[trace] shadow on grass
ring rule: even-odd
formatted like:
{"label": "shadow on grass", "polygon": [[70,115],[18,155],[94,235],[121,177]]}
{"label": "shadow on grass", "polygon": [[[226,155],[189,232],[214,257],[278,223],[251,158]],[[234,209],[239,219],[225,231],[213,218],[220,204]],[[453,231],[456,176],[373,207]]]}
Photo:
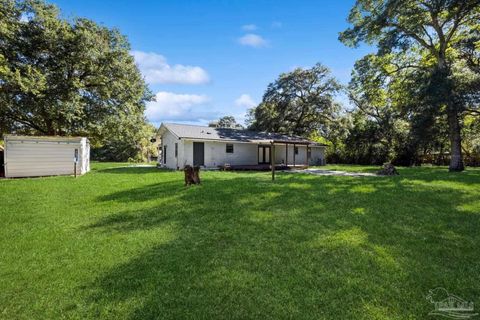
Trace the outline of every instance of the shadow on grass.
{"label": "shadow on grass", "polygon": [[[115,313],[127,307],[130,319],[173,318],[303,318],[307,319],[330,318],[424,318],[433,307],[424,299],[429,289],[442,286],[460,296],[479,297],[478,278],[480,271],[478,265],[479,213],[459,211],[459,206],[476,201],[471,195],[454,189],[432,192],[429,187],[412,183],[405,177],[375,178],[322,177],[280,174],[276,183],[271,183],[267,175],[251,175],[216,172],[204,175],[203,185],[184,189],[182,181],[166,181],[131,190],[119,191],[97,200],[127,203],[130,209],[105,217],[88,227],[96,232],[127,233],[139,231],[158,232],[167,228],[173,232],[172,238],[113,268],[90,285],[89,314],[104,317],[115,317]],[[144,202],[153,202],[147,209],[137,210],[135,205]],[[468,184],[470,177],[462,176],[459,181]],[[433,181],[427,175],[422,178],[416,175],[412,178]],[[144,173],[144,168],[135,168],[135,173]]]}

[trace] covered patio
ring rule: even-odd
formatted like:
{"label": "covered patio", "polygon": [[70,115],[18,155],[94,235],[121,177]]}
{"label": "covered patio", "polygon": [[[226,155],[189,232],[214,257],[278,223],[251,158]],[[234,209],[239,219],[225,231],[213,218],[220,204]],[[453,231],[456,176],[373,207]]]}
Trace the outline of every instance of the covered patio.
{"label": "covered patio", "polygon": [[312,143],[301,140],[296,141],[288,140],[266,140],[258,142],[257,161],[257,165],[229,165],[221,166],[221,169],[226,170],[251,171],[268,171],[298,169],[303,169],[308,168],[311,156],[311,147]]}
{"label": "covered patio", "polygon": [[[270,169],[272,173],[272,180],[276,179],[275,178],[275,171],[278,165],[280,170],[297,169],[301,169],[308,168],[310,160],[311,154],[310,141],[301,140],[283,139],[280,140],[276,139],[270,141],[270,147],[269,145],[270,153],[269,159],[270,161]],[[291,155],[291,161],[289,161],[289,148]],[[299,154],[301,149],[305,154]],[[294,147],[290,149],[289,146]],[[284,154],[284,159],[283,156],[283,152]]]}

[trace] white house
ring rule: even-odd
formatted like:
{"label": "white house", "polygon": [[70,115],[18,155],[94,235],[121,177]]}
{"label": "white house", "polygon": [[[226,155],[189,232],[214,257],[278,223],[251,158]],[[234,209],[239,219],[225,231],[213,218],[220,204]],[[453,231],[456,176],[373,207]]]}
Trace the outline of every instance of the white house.
{"label": "white house", "polygon": [[219,167],[227,165],[240,169],[269,167],[272,162],[277,166],[283,167],[317,165],[325,165],[325,146],[300,137],[245,130],[225,128],[215,128],[204,126],[167,123],[162,123],[158,131],[158,135],[161,139],[159,163],[162,167],[174,169],[182,169],[186,165],[210,167]]}
{"label": "white house", "polygon": [[63,175],[74,175],[76,169],[77,175],[82,175],[90,170],[89,159],[90,161],[90,147],[88,139],[84,137],[65,137],[43,136],[28,136],[6,135],[4,137],[5,146],[4,155],[4,163],[5,177],[27,177],[40,176]]}

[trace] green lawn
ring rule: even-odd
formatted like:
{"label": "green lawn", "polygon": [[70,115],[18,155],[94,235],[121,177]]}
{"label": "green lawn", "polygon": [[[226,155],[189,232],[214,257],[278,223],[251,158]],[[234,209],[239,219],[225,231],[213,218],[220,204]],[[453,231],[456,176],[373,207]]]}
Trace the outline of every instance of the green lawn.
{"label": "green lawn", "polygon": [[199,319],[231,318],[242,319],[412,319],[425,318],[434,307],[424,298],[429,290],[440,286],[471,302],[480,310],[480,169],[470,169],[462,173],[448,173],[445,168],[402,168],[396,177],[348,177],[279,173],[275,182],[271,183],[269,173],[202,172],[203,186],[184,188],[181,172],[165,171],[152,168],[122,168],[112,164],[95,164],[92,172],[76,179],[70,177],[0,180],[0,319],[100,318],[119,319],[182,318]]}

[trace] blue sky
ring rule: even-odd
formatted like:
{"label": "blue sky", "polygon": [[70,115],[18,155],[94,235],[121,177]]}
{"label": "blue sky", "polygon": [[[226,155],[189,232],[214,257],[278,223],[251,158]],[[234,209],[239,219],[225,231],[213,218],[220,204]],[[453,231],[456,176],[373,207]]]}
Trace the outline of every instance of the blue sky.
{"label": "blue sky", "polygon": [[[346,17],[355,0],[327,1],[267,1],[257,0],[229,1],[225,0],[185,1],[172,0],[154,1],[57,0],[52,2],[59,6],[65,18],[86,17],[106,26],[118,28],[130,41],[135,58],[151,89],[157,96],[157,101],[148,104],[146,114],[148,119],[157,126],[161,121],[204,124],[225,115],[234,115],[239,122],[243,122],[246,110],[260,101],[268,84],[276,79],[280,73],[290,71],[296,67],[310,67],[318,61],[329,67],[336,78],[344,84],[348,83],[353,63],[369,51],[366,47],[356,49],[348,48],[338,41],[338,33],[348,27]],[[338,97],[342,102],[346,98]]]}

